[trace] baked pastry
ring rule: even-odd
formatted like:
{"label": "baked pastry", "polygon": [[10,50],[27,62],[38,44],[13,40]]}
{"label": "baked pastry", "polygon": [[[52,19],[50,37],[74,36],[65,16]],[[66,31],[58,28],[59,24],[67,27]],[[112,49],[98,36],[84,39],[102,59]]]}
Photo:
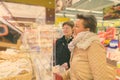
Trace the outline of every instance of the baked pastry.
{"label": "baked pastry", "polygon": [[32,65],[30,59],[27,55],[23,53],[22,55],[22,53],[18,54],[9,54],[3,53],[5,54],[1,53],[0,54],[0,80],[32,80],[33,74]]}

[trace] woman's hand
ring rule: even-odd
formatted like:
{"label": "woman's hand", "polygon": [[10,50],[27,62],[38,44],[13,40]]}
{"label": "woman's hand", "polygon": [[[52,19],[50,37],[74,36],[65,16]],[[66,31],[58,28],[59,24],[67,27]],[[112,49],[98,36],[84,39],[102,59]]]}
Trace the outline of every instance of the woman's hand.
{"label": "woman's hand", "polygon": [[60,66],[64,68],[67,70],[68,69],[68,65],[69,64],[65,63]]}
{"label": "woman's hand", "polygon": [[54,66],[52,70],[54,78],[54,80],[63,80],[63,77],[61,76],[65,70],[65,68],[59,65],[55,66]]}

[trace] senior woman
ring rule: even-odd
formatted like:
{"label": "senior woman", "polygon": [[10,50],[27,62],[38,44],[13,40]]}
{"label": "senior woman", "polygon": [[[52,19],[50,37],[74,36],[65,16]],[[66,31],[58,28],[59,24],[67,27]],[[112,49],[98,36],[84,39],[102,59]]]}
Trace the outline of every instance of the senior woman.
{"label": "senior woman", "polygon": [[[63,74],[61,75],[61,80],[115,80],[114,72],[108,68],[108,66],[106,60],[106,52],[103,46],[100,42],[99,39],[95,33],[96,31],[97,22],[96,18],[92,15],[77,15],[77,21],[76,19],[74,30],[77,35],[69,45],[70,46],[68,46],[71,52],[70,65],[71,66],[69,70],[68,70]],[[56,74],[59,76],[60,78],[60,75]]]}
{"label": "senior woman", "polygon": [[74,22],[72,21],[66,21],[68,22],[64,22],[62,25],[63,35],[61,38],[57,39],[56,44],[56,65],[60,65],[64,67],[66,69],[70,68],[70,66],[69,62],[71,53],[68,48],[68,44],[72,41],[73,37],[72,34],[73,36],[72,32],[73,33]]}

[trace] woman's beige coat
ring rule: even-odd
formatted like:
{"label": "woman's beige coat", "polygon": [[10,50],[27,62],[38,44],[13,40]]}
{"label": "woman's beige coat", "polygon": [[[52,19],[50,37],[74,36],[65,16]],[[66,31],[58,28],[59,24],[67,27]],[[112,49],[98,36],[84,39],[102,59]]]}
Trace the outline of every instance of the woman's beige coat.
{"label": "woman's beige coat", "polygon": [[70,66],[71,66],[69,70],[67,71],[62,75],[64,80],[115,80],[115,74],[112,69],[111,69],[107,66],[106,59],[106,52],[104,48],[100,43],[99,38],[93,33],[86,31],[88,32],[83,32],[77,35],[77,36],[69,45],[70,51],[71,49],[72,55],[71,53]]}

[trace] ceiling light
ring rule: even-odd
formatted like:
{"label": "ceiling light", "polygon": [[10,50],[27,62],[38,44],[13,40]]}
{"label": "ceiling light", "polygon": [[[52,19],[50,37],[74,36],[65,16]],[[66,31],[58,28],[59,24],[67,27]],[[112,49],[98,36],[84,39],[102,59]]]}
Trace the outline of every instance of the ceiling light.
{"label": "ceiling light", "polygon": [[89,10],[81,9],[77,9],[77,11],[89,12],[91,11]]}
{"label": "ceiling light", "polygon": [[56,16],[61,16],[65,17],[63,16],[68,17],[75,17],[76,15],[71,14],[67,14],[57,13]]}
{"label": "ceiling light", "polygon": [[72,8],[66,8],[66,10],[76,10],[78,9]]}
{"label": "ceiling light", "polygon": [[89,12],[101,14],[104,12],[99,11],[95,11],[83,9],[79,9],[71,8],[66,8],[66,10],[77,11],[85,12]]}
{"label": "ceiling light", "polygon": [[90,11],[93,13],[98,13],[102,14],[104,12],[98,11]]}
{"label": "ceiling light", "polygon": [[91,2],[91,0],[87,0],[90,2]]}
{"label": "ceiling light", "polygon": [[63,16],[63,14],[59,13],[54,14],[57,16]]}
{"label": "ceiling light", "polygon": [[120,3],[120,0],[110,0],[108,1],[113,1],[115,3]]}
{"label": "ceiling light", "polygon": [[69,14],[65,14],[65,16],[70,17],[75,17],[76,15]]}

